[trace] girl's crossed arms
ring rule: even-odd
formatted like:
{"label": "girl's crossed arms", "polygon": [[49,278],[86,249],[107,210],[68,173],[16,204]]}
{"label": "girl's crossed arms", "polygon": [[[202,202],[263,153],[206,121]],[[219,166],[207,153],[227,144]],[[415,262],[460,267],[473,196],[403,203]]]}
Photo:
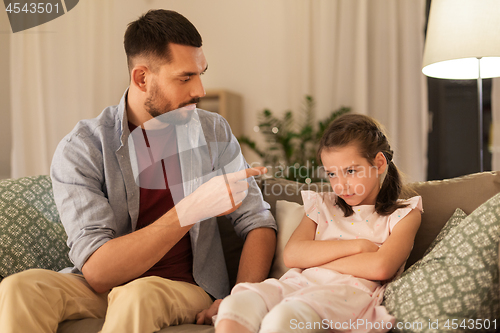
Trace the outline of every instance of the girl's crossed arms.
{"label": "girl's crossed arms", "polygon": [[290,238],[284,250],[284,262],[287,267],[304,269],[314,267],[319,267],[331,269],[341,273],[371,280],[388,280],[394,276],[405,262],[413,247],[414,239],[420,225],[421,215],[419,209],[414,209],[394,226],[391,234],[380,247],[368,239],[330,240],[314,240],[317,224],[311,219],[305,215],[299,225]]}

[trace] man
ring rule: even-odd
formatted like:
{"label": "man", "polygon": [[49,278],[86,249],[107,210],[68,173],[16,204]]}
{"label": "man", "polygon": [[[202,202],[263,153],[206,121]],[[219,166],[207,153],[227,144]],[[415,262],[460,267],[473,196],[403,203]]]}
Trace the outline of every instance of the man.
{"label": "man", "polygon": [[252,177],[246,185],[244,178],[262,173],[260,169],[247,169],[227,122],[217,114],[195,109],[195,104],[205,93],[200,76],[209,68],[201,47],[201,37],[194,26],[183,16],[173,11],[157,10],[149,12],[128,26],[124,41],[130,73],[130,85],[118,105],[106,108],[98,118],[79,122],[73,131],[62,140],[55,153],[51,170],[55,200],[68,236],[69,256],[75,266],[68,274],[42,270],[29,270],[9,277],[0,284],[0,332],[55,332],[59,322],[69,319],[90,318],[106,318],[101,332],[155,332],[166,326],[187,323],[210,323],[220,303],[212,301],[227,296],[229,289],[220,239],[214,216],[226,213],[239,235],[245,239],[236,282],[258,282],[267,277],[275,247],[275,223]]}

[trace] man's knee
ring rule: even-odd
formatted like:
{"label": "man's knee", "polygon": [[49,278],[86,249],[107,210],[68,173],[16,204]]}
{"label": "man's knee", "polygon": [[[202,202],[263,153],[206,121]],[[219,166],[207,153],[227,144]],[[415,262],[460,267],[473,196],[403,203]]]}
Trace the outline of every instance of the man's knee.
{"label": "man's knee", "polygon": [[[124,285],[113,288],[109,294],[108,298],[110,305],[113,303],[118,303],[123,306],[130,306],[128,305],[140,306],[144,304],[150,304],[153,302],[158,300],[159,295],[160,283],[164,283],[163,279],[159,277],[146,277],[134,280]],[[171,300],[167,298],[163,300],[167,302]]]}
{"label": "man's knee", "polygon": [[50,281],[50,277],[53,274],[59,274],[52,271],[41,269],[31,269],[29,270],[23,271],[9,276],[3,280],[0,284],[0,295],[13,294],[17,295],[24,294],[28,294],[32,295],[32,290],[36,288],[35,281],[45,280]]}

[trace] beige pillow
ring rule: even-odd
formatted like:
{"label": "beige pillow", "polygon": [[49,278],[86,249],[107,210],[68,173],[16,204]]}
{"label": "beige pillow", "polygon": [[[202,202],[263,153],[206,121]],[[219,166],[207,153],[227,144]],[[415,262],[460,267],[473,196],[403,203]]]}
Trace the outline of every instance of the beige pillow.
{"label": "beige pillow", "polygon": [[277,243],[275,255],[272,267],[271,266],[270,277],[279,279],[289,268],[286,267],[283,260],[283,252],[286,244],[294,231],[300,223],[305,213],[303,206],[297,203],[283,200],[278,200],[276,203],[276,221],[278,226]]}

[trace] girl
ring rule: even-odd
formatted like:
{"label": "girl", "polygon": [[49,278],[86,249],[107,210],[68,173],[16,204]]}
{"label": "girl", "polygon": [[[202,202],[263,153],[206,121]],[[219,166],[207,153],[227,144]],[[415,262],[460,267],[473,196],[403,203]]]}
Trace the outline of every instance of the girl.
{"label": "girl", "polygon": [[302,191],[305,215],[285,247],[284,262],[291,269],[278,280],[269,279],[261,283],[240,283],[233,288],[231,295],[222,301],[215,325],[217,332],[320,332],[329,331],[362,332],[386,332],[394,325],[394,319],[381,305],[384,289],[383,282],[401,272],[413,246],[414,237],[419,227],[422,207],[419,195],[408,200],[400,200],[402,185],[399,173],[393,161],[393,152],[379,124],[370,117],[352,114],[340,117],[330,125],[320,142],[318,153],[333,188],[333,192],[318,193],[310,191]]}

